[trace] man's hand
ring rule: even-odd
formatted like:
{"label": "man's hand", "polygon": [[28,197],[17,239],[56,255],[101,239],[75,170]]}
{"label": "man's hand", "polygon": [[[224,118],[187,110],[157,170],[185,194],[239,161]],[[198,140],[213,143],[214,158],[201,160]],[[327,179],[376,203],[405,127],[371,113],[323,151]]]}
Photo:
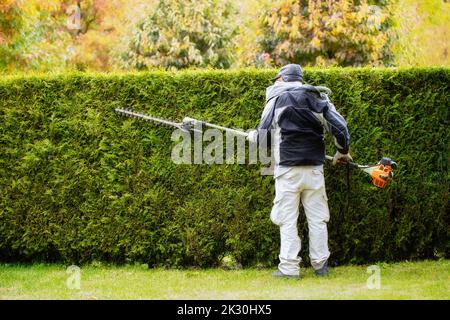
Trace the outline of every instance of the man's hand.
{"label": "man's hand", "polygon": [[353,160],[350,154],[349,153],[345,154],[342,154],[338,151],[337,151],[333,158],[333,162],[332,160],[333,165],[340,164],[345,164]]}

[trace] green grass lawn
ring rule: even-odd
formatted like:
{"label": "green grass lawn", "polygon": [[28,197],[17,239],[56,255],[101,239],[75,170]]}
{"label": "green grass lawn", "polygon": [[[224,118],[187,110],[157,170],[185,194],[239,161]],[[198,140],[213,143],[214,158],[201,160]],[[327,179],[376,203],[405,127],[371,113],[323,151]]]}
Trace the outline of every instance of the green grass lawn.
{"label": "green grass lawn", "polygon": [[38,264],[30,265],[0,264],[0,299],[396,299],[450,299],[450,260],[406,262],[392,264],[380,263],[380,289],[371,289],[367,288],[367,280],[372,275],[367,272],[367,266],[345,266],[332,268],[327,278],[317,278],[311,268],[303,268],[301,280],[272,278],[271,274],[273,270],[244,269],[240,270],[207,269],[203,270],[179,270],[149,269],[145,266],[138,265],[130,266],[108,266],[96,264],[81,266],[80,289],[69,289],[66,282],[70,275],[66,270],[67,266]]}

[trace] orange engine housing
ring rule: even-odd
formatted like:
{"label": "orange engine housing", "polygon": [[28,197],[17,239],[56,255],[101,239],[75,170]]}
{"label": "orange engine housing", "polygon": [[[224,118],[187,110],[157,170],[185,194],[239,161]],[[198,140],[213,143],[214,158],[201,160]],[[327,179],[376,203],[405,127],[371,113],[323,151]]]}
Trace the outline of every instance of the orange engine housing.
{"label": "orange engine housing", "polygon": [[373,185],[374,185],[380,188],[385,188],[388,184],[389,182],[392,178],[392,167],[389,165],[385,165],[381,164],[374,167],[373,168],[371,172],[372,181]]}

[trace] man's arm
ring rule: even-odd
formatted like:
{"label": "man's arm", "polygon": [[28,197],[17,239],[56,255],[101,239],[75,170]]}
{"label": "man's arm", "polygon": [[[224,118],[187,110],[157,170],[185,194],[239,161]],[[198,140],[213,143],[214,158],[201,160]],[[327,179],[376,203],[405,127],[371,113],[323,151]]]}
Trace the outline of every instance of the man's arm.
{"label": "man's arm", "polygon": [[273,98],[267,102],[262,114],[260,122],[256,129],[250,131],[247,138],[251,142],[256,143],[259,141],[263,141],[267,138],[270,143],[270,128],[271,130],[274,115],[274,111],[276,98]]}
{"label": "man's arm", "polygon": [[350,137],[346,122],[336,109],[329,99],[327,94],[321,91],[319,99],[315,98],[309,100],[313,112],[326,130],[330,133],[333,138],[333,142],[338,150],[333,159],[333,164],[340,162],[345,162],[352,161],[352,158],[349,153],[350,141]]}
{"label": "man's arm", "polygon": [[332,103],[328,100],[327,108],[324,109],[323,114],[324,121],[324,125],[327,131],[332,135],[334,143],[339,152],[344,155],[348,153],[350,144],[350,137],[346,122],[336,109]]}

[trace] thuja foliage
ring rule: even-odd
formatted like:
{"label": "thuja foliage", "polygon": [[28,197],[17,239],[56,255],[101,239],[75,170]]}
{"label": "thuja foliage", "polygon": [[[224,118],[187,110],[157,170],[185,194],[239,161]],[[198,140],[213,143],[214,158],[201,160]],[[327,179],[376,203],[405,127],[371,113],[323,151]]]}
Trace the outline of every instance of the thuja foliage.
{"label": "thuja foliage", "polygon": [[[80,263],[99,261],[118,263],[146,262],[151,266],[216,266],[224,256],[232,257],[244,265],[272,265],[276,262],[279,246],[279,230],[269,219],[274,193],[273,178],[260,175],[259,165],[176,165],[171,160],[171,151],[176,142],[171,141],[171,129],[117,116],[115,107],[130,107],[156,116],[180,120],[186,115],[230,127],[248,129],[256,126],[263,106],[265,88],[276,70],[245,70],[230,71],[149,72],[132,74],[82,74],[3,77],[0,84],[0,261],[34,261]],[[309,84],[329,86],[333,92],[331,99],[347,121],[351,132],[353,159],[360,163],[374,163],[384,155],[393,158],[400,165],[393,181],[386,189],[376,189],[364,173],[352,170],[350,187],[346,182],[346,168],[325,165],[326,185],[331,213],[329,226],[330,264],[361,263],[442,257],[448,257],[450,248],[448,204],[449,98],[450,69],[445,68],[426,69],[306,69],[304,78]],[[303,238],[302,258],[308,262],[307,224],[302,210],[298,224]],[[333,154],[334,148],[328,137],[327,153]]]}

